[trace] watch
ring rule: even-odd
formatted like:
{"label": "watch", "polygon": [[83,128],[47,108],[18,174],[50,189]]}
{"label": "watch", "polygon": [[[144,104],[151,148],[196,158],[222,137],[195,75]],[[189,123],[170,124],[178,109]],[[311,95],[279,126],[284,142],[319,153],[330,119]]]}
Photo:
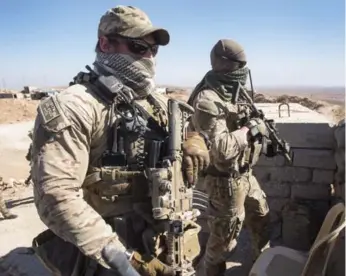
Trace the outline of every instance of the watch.
{"label": "watch", "polygon": [[125,253],[126,258],[127,258],[130,262],[132,258],[134,253],[134,250],[130,249],[126,249],[124,253]]}

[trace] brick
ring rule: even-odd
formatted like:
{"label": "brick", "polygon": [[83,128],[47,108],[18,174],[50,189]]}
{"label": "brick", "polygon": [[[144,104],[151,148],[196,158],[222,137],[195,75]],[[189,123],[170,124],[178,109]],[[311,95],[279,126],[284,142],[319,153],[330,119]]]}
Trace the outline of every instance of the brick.
{"label": "brick", "polygon": [[272,181],[285,182],[307,182],[311,180],[312,178],[312,172],[311,170],[307,168],[287,167],[279,167],[277,168],[271,168],[270,175],[270,180]]}
{"label": "brick", "polygon": [[343,171],[344,173],[345,169],[345,149],[340,149],[336,150],[336,151],[334,155],[334,157],[338,171]]}
{"label": "brick", "polygon": [[332,170],[326,170],[318,169],[314,169],[313,171],[313,175],[312,182],[317,183],[326,183],[333,184],[334,182],[334,173],[336,173]]}
{"label": "brick", "polygon": [[281,213],[281,212],[283,208],[290,200],[289,198],[282,198],[268,197],[267,199],[270,210],[271,211]]}
{"label": "brick", "polygon": [[257,164],[255,165],[258,166],[274,166],[272,167],[280,166],[284,166],[285,164],[285,160],[283,156],[279,155],[276,156],[272,158],[266,157],[265,155],[261,155]]}
{"label": "brick", "polygon": [[298,184],[293,184],[291,188],[291,198],[294,199],[300,199],[319,200],[323,199],[327,200],[330,196],[330,186],[329,184],[325,184],[309,183],[311,184],[303,183],[296,183]]}
{"label": "brick", "polygon": [[311,181],[312,177],[312,170],[308,168],[290,167],[272,167],[258,166],[253,169],[254,174],[261,185],[266,182],[270,181],[283,182],[306,182]]}
{"label": "brick", "polygon": [[336,142],[338,148],[344,148],[345,150],[345,124],[341,124],[341,125],[335,127],[334,134],[334,135]]}
{"label": "brick", "polygon": [[336,163],[334,157],[334,152],[331,150],[326,150],[298,149],[294,149],[293,166],[300,167],[316,168],[325,169],[330,169],[332,170],[336,168]]}
{"label": "brick", "polygon": [[261,185],[263,183],[269,181],[270,181],[271,170],[276,168],[265,167],[259,166],[257,166],[253,168],[253,174]]}
{"label": "brick", "polygon": [[307,148],[326,149],[333,149],[335,143],[334,138],[334,133],[332,128],[330,124],[326,123],[307,123],[303,122],[297,123],[288,123],[277,123],[276,126],[279,132],[279,137],[283,138],[289,143],[291,147]]}
{"label": "brick", "polygon": [[288,183],[273,181],[267,181],[260,184],[267,196],[272,197],[277,197],[281,198],[290,197],[290,184]]}
{"label": "brick", "polygon": [[272,223],[276,222],[280,222],[282,217],[282,212],[281,214],[282,209],[287,203],[290,199],[288,198],[280,198],[268,197],[267,200],[270,212],[270,220]]}

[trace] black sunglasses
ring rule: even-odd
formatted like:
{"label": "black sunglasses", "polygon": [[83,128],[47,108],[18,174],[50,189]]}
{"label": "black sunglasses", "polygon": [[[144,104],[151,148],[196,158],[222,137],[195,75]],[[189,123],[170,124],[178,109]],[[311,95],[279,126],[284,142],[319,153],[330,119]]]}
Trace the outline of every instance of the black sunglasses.
{"label": "black sunglasses", "polygon": [[119,41],[120,39],[125,42],[129,50],[133,53],[139,55],[144,55],[149,51],[151,52],[153,56],[157,56],[156,55],[158,51],[159,45],[154,45],[150,44],[142,39],[138,38],[132,38],[120,36],[109,38],[108,38],[110,42],[115,41]]}

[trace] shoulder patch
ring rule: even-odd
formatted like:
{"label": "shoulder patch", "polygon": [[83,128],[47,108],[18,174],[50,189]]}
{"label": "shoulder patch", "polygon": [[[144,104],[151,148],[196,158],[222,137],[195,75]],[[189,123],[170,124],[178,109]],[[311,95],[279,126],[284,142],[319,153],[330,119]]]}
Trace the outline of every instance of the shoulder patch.
{"label": "shoulder patch", "polygon": [[224,114],[224,108],[221,103],[210,100],[207,100],[203,99],[199,101],[198,101],[196,105],[196,109],[205,113],[207,113],[214,116],[219,116]]}
{"label": "shoulder patch", "polygon": [[58,132],[70,126],[71,124],[70,120],[67,118],[62,109],[57,99],[53,96],[42,101],[39,105],[37,110],[41,120],[41,124],[44,129],[49,132]]}
{"label": "shoulder patch", "polygon": [[38,108],[39,108],[44,124],[46,124],[57,118],[61,116],[61,113],[57,106],[57,104],[54,98],[52,97],[50,97],[41,102],[41,103]]}

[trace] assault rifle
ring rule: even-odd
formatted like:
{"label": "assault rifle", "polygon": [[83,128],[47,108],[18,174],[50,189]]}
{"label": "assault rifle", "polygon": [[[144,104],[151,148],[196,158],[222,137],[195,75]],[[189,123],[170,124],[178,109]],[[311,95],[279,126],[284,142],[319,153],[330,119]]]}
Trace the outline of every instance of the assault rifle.
{"label": "assault rifle", "polygon": [[[233,104],[238,104],[245,105],[249,108],[249,113],[245,115],[242,119],[244,121],[254,118],[258,118],[263,120],[268,132],[268,139],[264,139],[264,152],[267,156],[271,157],[279,154],[283,155],[286,161],[290,164],[292,164],[293,158],[293,152],[291,151],[289,143],[283,139],[279,137],[277,128],[276,129],[274,120],[265,118],[263,111],[258,109],[255,105],[252,99],[245,88],[239,82],[233,91],[235,91],[234,96],[232,100]],[[252,79],[250,78],[252,93],[254,97],[254,92],[253,88]],[[251,77],[251,73],[249,72],[249,73]]]}
{"label": "assault rifle", "polygon": [[159,221],[163,224],[165,245],[165,263],[173,268],[176,276],[186,276],[195,275],[195,271],[192,265],[193,260],[200,254],[200,248],[198,238],[198,234],[201,228],[195,221],[200,212],[196,209],[193,209],[193,187],[186,182],[183,176],[182,167],[183,154],[182,149],[182,144],[185,138],[188,117],[194,112],[193,108],[186,104],[176,100],[168,99],[168,125],[169,133],[168,140],[167,157],[165,157],[161,168],[154,168],[150,169],[152,207],[152,211],[154,219]]}

